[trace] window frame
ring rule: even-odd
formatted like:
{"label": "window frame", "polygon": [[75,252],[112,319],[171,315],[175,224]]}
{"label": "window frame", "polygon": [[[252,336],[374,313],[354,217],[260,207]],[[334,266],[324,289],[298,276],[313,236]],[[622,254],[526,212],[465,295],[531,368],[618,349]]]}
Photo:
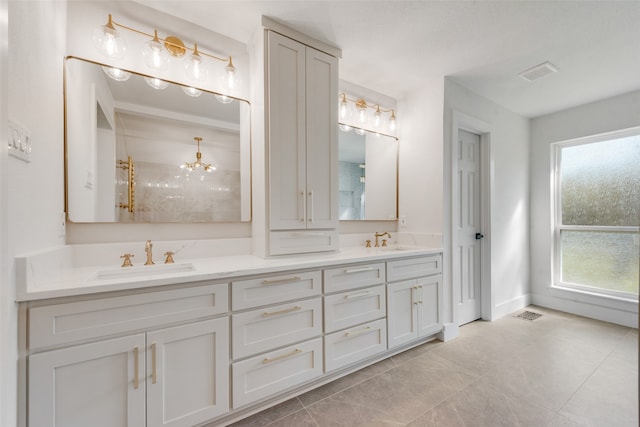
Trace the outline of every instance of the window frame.
{"label": "window frame", "polygon": [[551,190],[552,254],[552,263],[551,270],[552,274],[551,287],[553,288],[578,291],[603,296],[632,301],[638,301],[638,295],[629,293],[580,284],[562,281],[561,231],[571,231],[614,232],[635,234],[640,236],[640,226],[601,226],[567,225],[562,223],[561,165],[563,148],[600,142],[640,135],[640,126],[632,128],[557,142],[551,144]]}

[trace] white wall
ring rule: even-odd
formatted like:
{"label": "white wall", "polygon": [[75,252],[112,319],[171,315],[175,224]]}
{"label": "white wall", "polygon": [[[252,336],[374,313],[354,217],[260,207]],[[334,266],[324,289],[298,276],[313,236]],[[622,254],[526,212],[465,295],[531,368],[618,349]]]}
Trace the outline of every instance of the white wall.
{"label": "white wall", "polygon": [[[8,227],[7,214],[8,210],[7,195],[8,182],[7,167],[8,157],[7,140],[8,131],[7,120],[8,94],[8,0],[0,0],[0,337],[12,337],[15,333],[14,308],[11,298],[14,293],[13,283],[9,279],[8,264]],[[3,344],[8,341],[4,338],[0,343],[0,425],[10,425],[15,424],[15,399],[10,397],[15,395],[15,369],[13,369],[15,357],[15,347]]]}
{"label": "white wall", "polygon": [[472,92],[447,78],[445,82],[444,95],[444,165],[445,195],[444,206],[445,230],[451,230],[451,150],[453,113],[457,111],[485,123],[488,127],[490,134],[489,171],[483,171],[490,177],[489,186],[491,211],[490,234],[483,230],[490,244],[491,282],[491,319],[498,318],[525,306],[529,303],[529,236],[528,228],[529,214],[529,120],[518,115]]}
{"label": "white wall", "polygon": [[62,1],[50,2],[24,2],[10,1],[9,7],[8,118],[21,124],[30,131],[33,150],[31,163],[26,163],[12,157],[8,157],[6,172],[10,181],[0,196],[8,204],[7,213],[7,251],[1,255],[9,265],[9,280],[2,283],[3,340],[2,363],[3,405],[2,426],[16,425],[17,306],[14,302],[16,289],[13,268],[14,255],[64,244],[64,235],[60,235],[59,221],[63,210],[63,107],[62,76],[66,37],[66,3]]}
{"label": "white wall", "polygon": [[552,243],[550,162],[551,151],[550,143],[640,126],[640,90],[533,119],[531,125],[531,269],[532,295],[533,303],[578,314],[637,327],[637,303],[627,303],[571,292],[565,292],[550,288],[552,281],[551,249]]}

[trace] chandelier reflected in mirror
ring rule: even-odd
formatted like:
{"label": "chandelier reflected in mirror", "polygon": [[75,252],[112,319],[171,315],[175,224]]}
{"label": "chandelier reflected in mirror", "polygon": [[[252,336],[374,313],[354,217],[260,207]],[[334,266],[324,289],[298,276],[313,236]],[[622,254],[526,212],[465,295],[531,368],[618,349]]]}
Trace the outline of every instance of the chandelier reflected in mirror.
{"label": "chandelier reflected in mirror", "polygon": [[201,137],[194,137],[195,142],[196,140],[197,146],[196,158],[195,162],[185,162],[180,165],[180,169],[185,169],[190,172],[196,170],[200,168],[205,171],[210,173],[216,170],[216,168],[213,164],[209,163],[202,163],[202,154],[200,151],[200,143],[203,138]]}

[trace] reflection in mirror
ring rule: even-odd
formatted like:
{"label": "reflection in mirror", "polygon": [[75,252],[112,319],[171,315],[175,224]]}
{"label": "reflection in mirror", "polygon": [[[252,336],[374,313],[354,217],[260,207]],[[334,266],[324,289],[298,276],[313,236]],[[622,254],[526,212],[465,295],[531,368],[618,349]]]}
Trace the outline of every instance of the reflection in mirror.
{"label": "reflection in mirror", "polygon": [[250,115],[248,102],[168,83],[163,90],[155,89],[159,85],[147,77],[133,73],[126,79],[115,79],[113,71],[95,63],[69,57],[66,62],[65,84],[67,212],[70,220],[76,222],[225,222],[250,220]]}
{"label": "reflection in mirror", "polygon": [[397,165],[398,143],[396,138],[368,132],[340,124],[339,141],[339,204],[340,220],[395,220],[397,216]]}

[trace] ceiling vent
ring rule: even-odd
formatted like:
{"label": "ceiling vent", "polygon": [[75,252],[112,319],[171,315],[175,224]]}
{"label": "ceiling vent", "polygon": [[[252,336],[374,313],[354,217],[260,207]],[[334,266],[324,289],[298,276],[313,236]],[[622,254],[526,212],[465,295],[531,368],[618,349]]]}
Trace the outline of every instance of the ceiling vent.
{"label": "ceiling vent", "polygon": [[541,64],[537,65],[518,74],[520,77],[529,82],[532,82],[547,76],[554,73],[558,71],[558,68],[549,62],[548,61]]}

